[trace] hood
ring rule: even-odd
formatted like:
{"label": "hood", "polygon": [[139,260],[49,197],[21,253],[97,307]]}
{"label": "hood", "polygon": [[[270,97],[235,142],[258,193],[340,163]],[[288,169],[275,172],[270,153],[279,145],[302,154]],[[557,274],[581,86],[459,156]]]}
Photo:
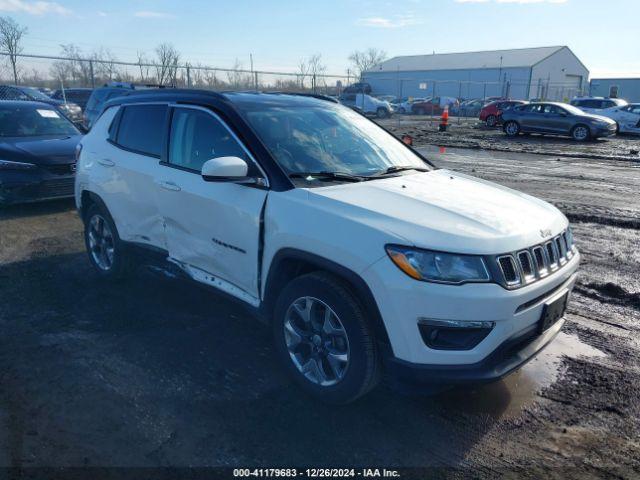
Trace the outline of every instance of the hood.
{"label": "hood", "polygon": [[30,137],[24,138],[20,137],[0,138],[0,158],[12,161],[20,161],[42,165],[66,164],[75,162],[75,149],[82,137],[79,135],[54,138],[48,137]]}
{"label": "hood", "polygon": [[603,121],[610,124],[615,124],[616,122],[610,118],[602,115],[594,114],[585,114],[584,116],[594,120],[598,120]]}
{"label": "hood", "polygon": [[446,170],[438,170],[429,172],[393,177],[371,181],[310,189],[311,200],[319,207],[333,210],[356,221],[367,223],[396,237],[395,241],[424,248],[461,253],[495,254],[513,251],[543,242],[547,238],[548,230],[554,235],[565,229],[568,223],[563,214],[552,205],[530,196],[490,182]]}

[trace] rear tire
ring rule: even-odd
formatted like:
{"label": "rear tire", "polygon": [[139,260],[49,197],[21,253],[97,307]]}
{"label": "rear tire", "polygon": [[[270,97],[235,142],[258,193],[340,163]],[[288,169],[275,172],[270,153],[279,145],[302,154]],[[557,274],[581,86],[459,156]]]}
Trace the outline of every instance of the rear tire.
{"label": "rear tire", "polygon": [[581,124],[577,124],[579,125],[575,125],[571,131],[571,135],[574,140],[579,142],[583,142],[588,140],[592,137],[588,126]]}
{"label": "rear tire", "polygon": [[93,204],[88,209],[84,218],[84,235],[85,243],[90,262],[98,274],[105,279],[116,281],[125,278],[131,272],[133,263],[130,255],[119,236],[114,222],[107,209],[97,204]]}
{"label": "rear tire", "polygon": [[489,128],[493,128],[497,125],[498,121],[497,117],[494,115],[489,115],[486,119],[486,124]]}
{"label": "rear tire", "polygon": [[389,113],[387,109],[382,107],[381,107],[377,109],[376,114],[377,118],[381,118],[380,119],[389,117]]}
{"label": "rear tire", "polygon": [[518,123],[514,121],[509,121],[504,124],[504,125],[503,129],[506,135],[510,137],[517,137],[519,134],[521,129]]}
{"label": "rear tire", "polygon": [[330,404],[345,404],[355,400],[375,387],[379,380],[380,363],[379,355],[373,334],[366,320],[365,310],[347,283],[339,278],[324,272],[315,272],[293,279],[282,291],[275,305],[273,324],[273,333],[277,354],[287,371],[303,390],[317,399]]}

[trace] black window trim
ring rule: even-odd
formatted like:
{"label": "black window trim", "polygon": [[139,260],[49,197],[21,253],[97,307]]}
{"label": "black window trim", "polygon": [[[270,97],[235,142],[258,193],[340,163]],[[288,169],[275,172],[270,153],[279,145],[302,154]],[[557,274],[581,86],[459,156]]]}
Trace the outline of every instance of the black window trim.
{"label": "black window trim", "polygon": [[201,111],[211,116],[215,119],[229,132],[240,147],[246,154],[251,162],[256,166],[265,182],[264,188],[270,188],[269,178],[265,171],[247,147],[219,113],[212,108],[205,107],[200,105],[172,102],[168,102],[169,109],[167,120],[165,140],[163,144],[161,160],[159,165],[201,175],[201,171],[196,170],[179,165],[173,164],[169,162],[169,154],[171,130],[175,110],[180,109],[187,109]]}
{"label": "black window trim", "polygon": [[[163,101],[150,102],[128,103],[124,105],[121,105],[112,122],[117,122],[117,126],[114,138],[109,137],[108,139],[109,143],[122,150],[151,158],[161,160],[164,147],[165,140],[170,107],[169,102]],[[161,147],[161,154],[157,155],[150,153],[127,147],[119,143],[118,140],[120,134],[121,122],[124,110],[128,107],[133,106],[149,106],[152,105],[162,105],[167,107],[167,111],[165,113],[164,125],[163,132],[164,132]],[[105,109],[102,113],[106,111]]]}

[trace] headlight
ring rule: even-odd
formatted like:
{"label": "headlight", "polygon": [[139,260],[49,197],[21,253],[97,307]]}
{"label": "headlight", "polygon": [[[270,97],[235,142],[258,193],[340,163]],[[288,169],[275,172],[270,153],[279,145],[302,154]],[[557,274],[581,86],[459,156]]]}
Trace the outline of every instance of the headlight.
{"label": "headlight", "polygon": [[407,275],[417,280],[440,283],[457,284],[468,282],[488,282],[490,277],[484,261],[480,256],[445,253],[394,245],[387,245],[386,250],[393,263]]}
{"label": "headlight", "polygon": [[0,160],[0,170],[27,170],[36,168],[36,165],[29,163],[20,162],[16,162],[4,160]]}

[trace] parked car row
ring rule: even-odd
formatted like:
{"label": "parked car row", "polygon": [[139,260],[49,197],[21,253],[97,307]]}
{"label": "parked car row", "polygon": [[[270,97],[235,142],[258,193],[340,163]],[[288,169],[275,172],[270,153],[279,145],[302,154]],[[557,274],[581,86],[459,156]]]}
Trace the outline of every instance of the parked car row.
{"label": "parked car row", "polygon": [[528,102],[520,100],[496,101],[484,106],[480,112],[479,119],[489,127],[503,126],[505,133],[510,136],[515,136],[521,133],[555,134],[568,135],[579,141],[613,135],[617,133],[633,133],[640,134],[640,104],[629,104],[621,99],[595,98],[576,98],[569,104],[557,102]]}

